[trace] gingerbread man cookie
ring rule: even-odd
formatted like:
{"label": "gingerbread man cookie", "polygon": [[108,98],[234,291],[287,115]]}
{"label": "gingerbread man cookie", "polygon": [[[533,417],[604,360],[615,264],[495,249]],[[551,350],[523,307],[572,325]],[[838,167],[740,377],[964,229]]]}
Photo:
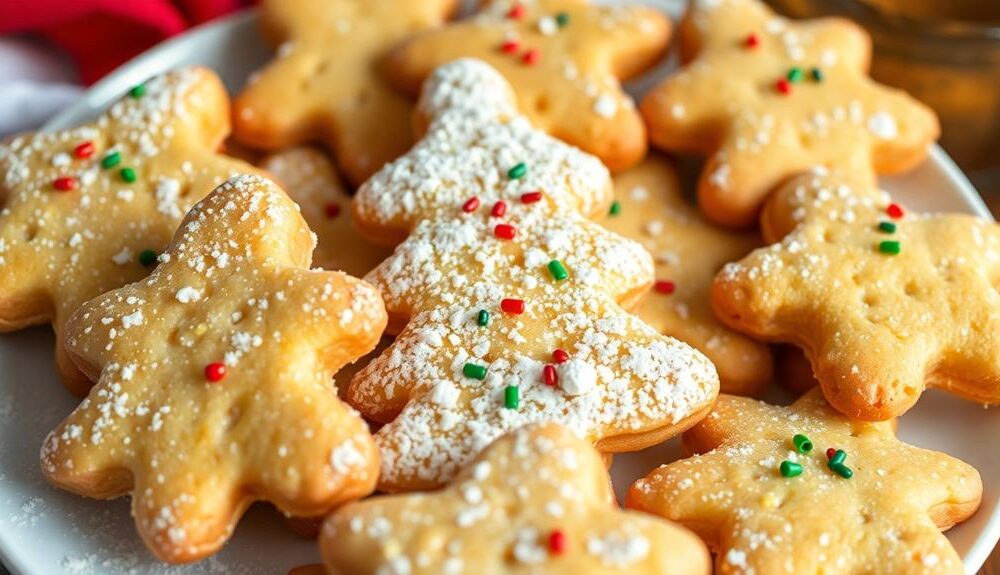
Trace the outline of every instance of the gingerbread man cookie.
{"label": "gingerbread man cookie", "polygon": [[666,150],[709,154],[698,188],[699,206],[710,219],[724,225],[743,227],[752,224],[767,194],[785,179],[814,166],[825,166],[874,181],[874,175],[904,171],[921,161],[940,132],[935,114],[928,108],[902,92],[875,83],[866,76],[871,58],[871,40],[858,25],[843,19],[792,21],[779,17],[758,0],[720,0],[709,2],[693,2],[680,28],[681,55],[686,67],[649,93],[642,102],[642,112],[649,125],[651,141]]}
{"label": "gingerbread man cookie", "polygon": [[768,346],[730,329],[716,319],[709,304],[712,280],[724,264],[741,258],[761,244],[756,234],[731,232],[711,225],[683,197],[673,166],[664,158],[651,156],[638,166],[615,176],[615,200],[602,224],[610,230],[640,242],[653,255],[656,266],[656,280],[652,291],[634,312],[644,321],[662,333],[689,343],[707,356],[718,369],[721,391],[741,395],[755,395],[763,391],[772,378],[772,360]]}
{"label": "gingerbread man cookie", "polygon": [[566,429],[552,424],[526,427],[502,437],[465,468],[446,489],[436,493],[378,497],[343,507],[327,519],[319,542],[329,574],[409,573],[415,575],[472,573],[629,574],[710,574],[710,559],[704,544],[692,533],[672,523],[618,508],[610,497],[611,485],[599,453]]}
{"label": "gingerbread man cookie", "polygon": [[11,331],[50,321],[57,336],[56,357],[62,382],[73,394],[85,395],[91,384],[64,353],[63,326],[70,315],[86,300],[146,276],[169,241],[184,214],[198,200],[231,174],[255,171],[250,165],[214,153],[229,130],[228,100],[220,80],[208,69],[192,68],[172,72],[135,87],[92,124],[59,132],[20,135],[0,145],[0,196],[4,197],[0,222],[0,330]]}
{"label": "gingerbread man cookie", "polygon": [[637,6],[597,6],[586,0],[492,0],[484,2],[480,12],[470,19],[418,35],[393,52],[386,67],[393,80],[414,94],[435,68],[459,57],[475,57],[495,67],[514,86],[520,109],[536,127],[600,158],[612,170],[624,169],[640,161],[647,150],[646,128],[631,99],[622,89],[619,82],[633,77],[652,67],[666,51],[671,26],[666,16],[653,8]]}
{"label": "gingerbread man cookie", "polygon": [[257,176],[239,176],[223,184],[190,211],[160,264],[148,278],[106,294],[85,304],[67,323],[67,348],[83,369],[99,380],[87,398],[46,440],[42,452],[42,470],[52,484],[82,495],[104,499],[132,493],[132,511],[139,533],[156,556],[168,562],[187,562],[209,555],[224,545],[242,513],[253,500],[268,500],[290,515],[315,516],[374,490],[379,458],[365,421],[338,399],[330,381],[337,368],[373,349],[387,321],[383,305],[373,287],[341,273],[308,270],[314,239],[293,202],[273,184]]}
{"label": "gingerbread man cookie", "polygon": [[351,199],[340,180],[331,162],[318,150],[306,146],[282,151],[265,158],[259,165],[278,180],[286,192],[300,206],[303,217],[317,236],[317,246],[313,256],[313,265],[326,269],[343,271],[353,276],[361,277],[370,271],[391,254],[390,249],[372,244],[363,238],[353,226],[350,215]]}
{"label": "gingerbread man cookie", "polygon": [[766,238],[785,238],[781,242],[754,252],[741,261],[727,265],[716,278],[711,295],[717,316],[734,328],[760,338],[793,343],[803,348],[828,400],[847,416],[868,420],[884,420],[902,414],[916,402],[925,387],[937,387],[981,403],[1000,403],[1000,294],[997,289],[1000,272],[1000,225],[970,215],[910,214],[871,186],[816,173],[800,176],[775,193],[761,219]]}
{"label": "gingerbread man cookie", "polygon": [[405,97],[395,92],[380,75],[380,62],[390,48],[419,30],[439,25],[453,12],[458,0],[265,0],[262,4],[261,23],[265,37],[278,47],[276,60],[254,77],[235,103],[234,123],[236,137],[247,145],[274,150],[314,140],[324,141],[335,155],[340,168],[351,183],[359,184],[389,161],[406,151],[412,142],[410,123],[411,105]]}
{"label": "gingerbread man cookie", "polygon": [[652,282],[651,257],[637,244],[605,230],[579,214],[605,211],[611,200],[610,175],[597,159],[533,129],[527,119],[517,114],[511,89],[499,74],[481,61],[462,59],[443,66],[427,81],[419,109],[430,123],[426,136],[407,154],[375,175],[355,196],[355,214],[365,231],[382,238],[410,237],[368,277],[386,298],[391,330],[405,327],[393,345],[353,378],[346,397],[367,416],[386,424],[375,436],[384,457],[379,489],[395,491],[442,485],[499,435],[530,422],[558,421],[607,452],[635,450],[657,443],[689,426],[708,411],[719,386],[711,362],[690,347],[656,332],[619,305],[637,301]]}
{"label": "gingerbread man cookie", "polygon": [[634,484],[629,491],[627,506],[676,521],[696,531],[716,554],[716,572],[724,574],[836,572],[842,574],[896,573],[963,574],[961,559],[940,531],[971,517],[981,502],[982,484],[976,469],[948,455],[911,446],[895,438],[892,422],[868,423],[850,420],[831,408],[816,389],[788,408],[732,396],[721,396],[711,414],[684,436],[685,445],[699,455],[665,465]]}

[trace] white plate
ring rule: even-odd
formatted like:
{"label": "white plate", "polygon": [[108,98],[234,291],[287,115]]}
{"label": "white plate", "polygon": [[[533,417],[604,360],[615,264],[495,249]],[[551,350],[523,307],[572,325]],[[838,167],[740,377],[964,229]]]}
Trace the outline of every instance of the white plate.
{"label": "white plate", "polygon": [[[291,534],[276,511],[264,505],[255,506],[241,522],[231,542],[216,556],[189,567],[170,567],[154,562],[136,535],[126,499],[110,502],[92,501],[49,487],[40,475],[37,453],[44,437],[76,404],[56,380],[52,353],[53,339],[48,329],[38,328],[0,337],[0,473],[0,557],[15,574],[220,573],[283,573],[295,565],[317,560],[315,545]],[[947,533],[971,574],[979,568],[1000,536],[1000,458],[992,441],[1000,440],[1000,415],[939,392],[929,392],[900,422],[900,435],[910,443],[950,453],[977,467],[986,485],[981,509],[971,520]],[[237,91],[249,74],[269,58],[269,52],[257,37],[255,13],[248,12],[202,27],[155,48],[127,64],[92,88],[83,100],[48,123],[46,129],[62,129],[88,120],[130,87],[149,76],[181,65],[202,64],[218,71],[231,91]],[[935,148],[929,160],[909,175],[885,179],[884,186],[906,205],[921,210],[970,212],[989,218],[989,213],[968,181],[940,149]],[[679,443],[675,440],[642,452],[616,457],[613,472],[619,494],[635,479],[659,464],[679,457]],[[676,15],[680,2],[661,0],[658,4]],[[650,82],[648,78],[629,87],[639,91]]]}

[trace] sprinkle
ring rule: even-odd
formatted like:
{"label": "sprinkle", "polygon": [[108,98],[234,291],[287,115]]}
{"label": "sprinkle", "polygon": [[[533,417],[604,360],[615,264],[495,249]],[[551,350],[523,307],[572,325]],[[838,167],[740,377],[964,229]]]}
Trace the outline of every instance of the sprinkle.
{"label": "sprinkle", "polygon": [[529,204],[539,202],[542,198],[542,191],[534,191],[532,192],[526,192],[521,195],[521,199],[522,203]]}
{"label": "sprinkle", "polygon": [[525,7],[521,4],[516,4],[508,11],[507,16],[510,19],[514,19],[518,20],[524,17],[525,13]]}
{"label": "sprinkle", "polygon": [[129,167],[125,167],[120,170],[120,175],[123,181],[127,183],[132,183],[136,181],[136,174],[133,168]]}
{"label": "sprinkle", "polygon": [[835,450],[834,455],[830,457],[828,462],[828,466],[831,466],[843,464],[846,459],[846,452],[839,450]]}
{"label": "sprinkle", "polygon": [[480,201],[478,197],[474,196],[465,201],[462,207],[462,210],[467,213],[470,213],[476,210],[480,205]]}
{"label": "sprinkle", "polygon": [[564,349],[556,348],[552,353],[552,358],[557,364],[561,364],[565,362],[570,358],[568,354]]}
{"label": "sprinkle", "polygon": [[76,188],[77,182],[74,177],[66,176],[56,178],[53,182],[53,186],[56,190],[63,191],[70,191]]}
{"label": "sprinkle", "polygon": [[826,455],[828,459],[831,459],[835,455],[837,451],[835,448],[831,447],[826,450]]}
{"label": "sprinkle", "polygon": [[556,529],[551,532],[548,539],[548,544],[549,550],[552,554],[561,555],[566,551],[566,535],[562,530]]}
{"label": "sprinkle", "polygon": [[853,470],[847,466],[843,464],[838,464],[834,465],[830,464],[829,468],[842,477],[846,479],[850,479],[853,475]]}
{"label": "sprinkle", "polygon": [[886,213],[893,219],[901,219],[904,215],[904,211],[901,205],[895,203],[891,203],[886,209]]}
{"label": "sprinkle", "polygon": [[887,240],[879,243],[879,252],[890,255],[895,255],[899,254],[901,250],[899,241]]}
{"label": "sprinkle", "polygon": [[338,217],[341,212],[341,208],[339,204],[335,202],[330,202],[326,204],[324,209],[326,217],[329,219],[333,219]]}
{"label": "sprinkle", "polygon": [[489,325],[490,315],[488,311],[483,309],[478,312],[477,319],[477,324],[481,327],[485,327]]}
{"label": "sprinkle", "polygon": [[491,210],[491,216],[496,217],[500,217],[504,216],[506,212],[507,206],[505,202],[501,200],[495,203]]}
{"label": "sprinkle", "polygon": [[112,151],[107,154],[102,158],[101,163],[102,168],[107,169],[112,168],[118,165],[121,160],[121,156],[120,152],[116,151]]}
{"label": "sprinkle", "polygon": [[534,65],[539,61],[540,57],[540,51],[537,49],[529,49],[524,53],[522,57],[522,61],[527,65]]}
{"label": "sprinkle", "polygon": [[158,255],[155,251],[148,249],[141,251],[139,255],[139,263],[145,267],[149,267],[155,265],[158,259]]}
{"label": "sprinkle", "polygon": [[752,49],[758,47],[760,43],[760,37],[755,33],[750,33],[745,40],[745,46]]}
{"label": "sprinkle", "polygon": [[95,147],[93,143],[89,141],[86,141],[81,143],[74,148],[74,156],[79,159],[85,159],[89,158],[93,155],[95,151]]}
{"label": "sprinkle", "polygon": [[139,84],[132,87],[129,91],[129,95],[133,98],[138,99],[142,97],[146,94],[146,88],[145,84]]}
{"label": "sprinkle", "polygon": [[519,388],[514,385],[509,385],[505,387],[504,394],[504,407],[507,409],[518,409],[519,403]]}
{"label": "sprinkle", "polygon": [[487,374],[487,367],[471,363],[466,363],[463,367],[463,376],[476,379],[481,381],[485,379]]}
{"label": "sprinkle", "polygon": [[525,308],[524,300],[513,298],[503,298],[500,305],[503,312],[514,315],[519,315],[523,313]]}
{"label": "sprinkle", "polygon": [[515,53],[519,51],[520,45],[518,41],[514,40],[506,40],[501,44],[500,48],[502,52],[509,54]]}
{"label": "sprinkle", "polygon": [[814,81],[818,82],[822,82],[824,78],[822,70],[818,67],[813,67],[811,70],[811,76]]}
{"label": "sprinkle", "polygon": [[543,380],[545,385],[552,387],[556,386],[558,382],[558,375],[555,366],[550,364],[548,364],[543,367]]}
{"label": "sprinkle", "polygon": [[897,227],[895,223],[886,221],[884,221],[879,223],[878,228],[880,231],[891,234],[896,232]]}
{"label": "sprinkle", "polygon": [[560,28],[566,27],[570,21],[570,17],[569,13],[565,12],[558,12],[555,17],[556,21]]}
{"label": "sprinkle", "polygon": [[803,78],[803,70],[799,67],[793,67],[788,71],[787,76],[788,81],[794,83],[799,83]]}
{"label": "sprinkle", "polygon": [[786,78],[781,78],[776,82],[775,87],[778,92],[784,95],[788,95],[791,94],[792,88],[791,84]]}
{"label": "sprinkle", "polygon": [[206,366],[204,370],[205,378],[210,382],[215,383],[221,381],[226,375],[227,369],[224,363],[214,362]]}
{"label": "sprinkle", "polygon": [[497,224],[494,229],[494,233],[497,238],[508,240],[512,240],[516,235],[516,229],[514,226],[507,224]]}
{"label": "sprinkle", "polygon": [[807,436],[801,434],[797,434],[793,436],[793,444],[797,452],[803,454],[807,454],[813,449],[813,445]]}
{"label": "sprinkle", "polygon": [[568,272],[560,261],[555,259],[550,261],[547,267],[552,276],[556,281],[560,281],[565,280],[568,276]]}
{"label": "sprinkle", "polygon": [[791,461],[786,460],[781,463],[779,467],[781,475],[787,478],[799,476],[803,470],[802,465]]}
{"label": "sprinkle", "polygon": [[612,202],[609,211],[609,216],[616,216],[620,214],[621,210],[621,205],[619,201],[616,200]]}
{"label": "sprinkle", "polygon": [[661,294],[668,295],[673,294],[676,288],[674,282],[666,280],[657,280],[654,284],[654,290]]}

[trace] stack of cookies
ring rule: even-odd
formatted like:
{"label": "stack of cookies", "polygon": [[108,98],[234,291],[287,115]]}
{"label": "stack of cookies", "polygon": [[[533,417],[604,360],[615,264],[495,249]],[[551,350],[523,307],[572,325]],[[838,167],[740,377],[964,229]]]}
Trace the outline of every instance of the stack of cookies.
{"label": "stack of cookies", "polygon": [[[670,39],[669,18],[652,8],[595,5],[585,0],[494,0],[454,22],[455,0],[263,0],[261,23],[278,56],[231,103],[212,70],[179,69],[136,86],[92,124],[61,132],[21,135],[0,146],[0,327],[9,331],[51,322],[61,380],[83,401],[41,445],[41,471],[53,485],[95,499],[130,495],[137,530],[155,557],[174,564],[195,561],[220,551],[250,503],[265,500],[286,514],[299,532],[317,524],[324,565],[295,569],[299,574],[630,573],[770,573],[962,573],[962,560],[940,532],[972,516],[983,488],[976,469],[950,456],[905,444],[895,437],[895,423],[932,386],[983,404],[1000,403],[1000,226],[968,215],[914,214],[878,189],[877,176],[909,169],[923,160],[939,132],[935,115],[915,99],[869,80],[870,40],[858,26],[844,20],[788,21],[755,0],[693,2],[677,29],[682,68],[634,103],[620,85],[664,60]],[[613,454],[644,449],[681,434],[689,457],[663,465],[632,485],[623,509],[615,502],[607,470]],[[695,203],[688,201],[669,157],[648,150],[650,144],[666,152],[706,156]],[[758,402],[777,375],[788,392],[802,395],[788,407]],[[231,132],[235,142],[263,157],[256,166],[216,152]]]}

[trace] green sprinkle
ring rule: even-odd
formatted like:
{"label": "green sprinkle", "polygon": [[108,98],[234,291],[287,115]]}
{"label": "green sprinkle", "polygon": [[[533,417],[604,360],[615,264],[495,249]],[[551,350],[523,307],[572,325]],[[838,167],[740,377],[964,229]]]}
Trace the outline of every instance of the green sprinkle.
{"label": "green sprinkle", "polygon": [[483,309],[478,312],[477,320],[477,324],[482,327],[485,327],[489,325],[490,315],[488,311]]}
{"label": "green sprinkle", "polygon": [[809,453],[813,449],[813,445],[807,436],[801,434],[797,434],[793,436],[793,444],[797,452],[804,454]]}
{"label": "green sprinkle", "polygon": [[132,183],[136,181],[136,174],[134,169],[130,167],[125,167],[120,170],[120,175],[123,181],[128,183]]}
{"label": "green sprinkle", "polygon": [[518,409],[519,405],[519,387],[512,385],[510,385],[505,387],[504,400],[504,407],[508,409]]}
{"label": "green sprinkle", "polygon": [[620,214],[621,210],[621,205],[619,201],[615,200],[612,203],[609,210],[609,215],[616,216]]}
{"label": "green sprinkle", "polygon": [[829,465],[830,469],[842,477],[846,479],[850,479],[853,475],[853,470],[847,466],[843,464],[831,465],[833,464]]}
{"label": "green sprinkle", "polygon": [[112,168],[118,165],[121,160],[121,156],[120,152],[116,151],[111,151],[102,158],[101,163],[102,168],[107,169]]}
{"label": "green sprinkle", "polygon": [[138,99],[142,97],[146,94],[146,88],[145,84],[139,84],[129,89],[129,95],[133,98]]}
{"label": "green sprinkle", "polygon": [[883,232],[891,234],[896,232],[897,227],[896,223],[885,221],[879,223],[878,229]]}
{"label": "green sprinkle", "polygon": [[900,246],[900,242],[896,241],[887,240],[879,243],[879,251],[885,254],[894,255],[899,254],[901,250]]}
{"label": "green sprinkle", "polygon": [[795,477],[801,475],[803,468],[801,464],[786,460],[779,465],[780,472],[783,477]]}
{"label": "green sprinkle", "polygon": [[158,262],[158,257],[157,253],[153,250],[148,249],[142,251],[139,255],[139,263],[145,267],[149,267],[154,265]]}
{"label": "green sprinkle", "polygon": [[466,363],[463,368],[463,374],[467,377],[479,380],[485,380],[487,373],[487,367],[471,363]]}
{"label": "green sprinkle", "polygon": [[570,15],[566,12],[558,12],[555,17],[557,23],[560,28],[564,27],[568,25],[570,20]]}
{"label": "green sprinkle", "polygon": [[523,177],[527,174],[527,166],[524,162],[520,162],[508,170],[507,174],[508,178],[513,179],[519,179]]}
{"label": "green sprinkle", "polygon": [[790,82],[795,83],[800,83],[803,77],[803,72],[801,68],[797,67],[794,67],[789,70],[787,74],[787,78]]}
{"label": "green sprinkle", "polygon": [[828,465],[832,470],[833,466],[834,466],[843,464],[846,459],[846,452],[838,449],[829,460]]}
{"label": "green sprinkle", "polygon": [[561,281],[566,279],[569,275],[567,271],[563,265],[559,260],[553,259],[555,260],[550,261],[547,267],[553,278],[557,281]]}
{"label": "green sprinkle", "polygon": [[813,80],[817,82],[822,82],[824,77],[822,70],[818,67],[813,67],[811,70],[811,75]]}

